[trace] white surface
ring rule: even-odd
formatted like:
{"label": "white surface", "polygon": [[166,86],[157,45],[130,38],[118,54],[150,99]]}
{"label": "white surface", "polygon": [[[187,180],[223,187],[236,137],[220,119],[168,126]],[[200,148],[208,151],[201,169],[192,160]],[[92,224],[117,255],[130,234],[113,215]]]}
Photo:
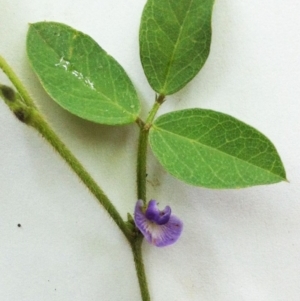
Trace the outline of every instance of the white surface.
{"label": "white surface", "polygon": [[[190,107],[203,107],[225,112],[255,127],[268,136],[276,146],[284,162],[289,182],[240,190],[215,191],[187,186],[165,173],[150,154],[149,185],[149,197],[157,199],[162,205],[171,204],[174,212],[181,217],[185,225],[182,237],[175,246],[159,249],[144,243],[144,256],[152,301],[204,300],[209,301],[300,301],[300,209],[299,164],[300,62],[300,2],[296,0],[245,0],[241,1],[217,0],[213,17],[213,38],[211,54],[203,70],[184,90],[169,98],[159,113]],[[100,206],[58,156],[36,133],[16,120],[1,101],[0,106],[0,194],[0,301],[95,301],[141,300],[130,250],[122,235]],[[138,56],[138,31],[140,15],[145,1],[131,0],[91,0],[87,1],[53,0],[0,0],[0,51],[21,78],[52,125],[69,147],[83,163],[111,198],[125,219],[127,211],[132,212],[135,202],[135,162],[137,131],[135,125],[120,128],[97,125],[84,121],[65,112],[47,97],[30,68],[25,55],[25,39],[28,23],[45,20],[61,21],[89,34],[124,66],[136,86],[144,106],[143,117],[150,107],[154,96],[145,79]],[[2,73],[0,81],[8,83]]]}

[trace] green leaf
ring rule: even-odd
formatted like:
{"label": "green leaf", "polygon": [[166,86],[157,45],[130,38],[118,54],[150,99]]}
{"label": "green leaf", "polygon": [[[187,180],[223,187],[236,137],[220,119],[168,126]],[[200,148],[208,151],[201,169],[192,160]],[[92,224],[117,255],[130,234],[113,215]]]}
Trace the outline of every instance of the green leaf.
{"label": "green leaf", "polygon": [[140,30],[140,51],[141,61],[147,78],[152,88],[157,92],[164,95],[169,95],[175,93],[187,84],[200,70],[204,64],[209,54],[211,39],[211,17],[214,0],[148,0],[144,9],[142,16]]}
{"label": "green leaf", "polygon": [[155,155],[166,170],[171,174],[181,180],[190,184],[210,188],[239,188],[257,185],[276,183],[286,179],[285,171],[280,158],[273,144],[262,134],[248,125],[228,115],[210,110],[198,109],[187,109],[166,114],[158,118],[151,127],[149,137],[151,147]]}
{"label": "green leaf", "polygon": [[48,94],[60,105],[65,109],[74,114],[80,117],[94,122],[111,125],[131,123],[135,121],[138,116],[140,109],[140,104],[135,90],[132,83],[122,67],[118,63],[116,60],[109,55],[90,37],[64,24],[52,22],[38,22],[40,23],[31,24],[27,36],[27,53],[31,64]]}

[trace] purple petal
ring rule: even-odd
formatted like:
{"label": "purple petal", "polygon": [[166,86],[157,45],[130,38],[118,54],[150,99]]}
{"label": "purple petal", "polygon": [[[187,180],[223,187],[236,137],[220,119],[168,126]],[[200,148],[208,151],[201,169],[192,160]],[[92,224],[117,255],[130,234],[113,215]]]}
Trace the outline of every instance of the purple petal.
{"label": "purple petal", "polygon": [[145,212],[145,215],[148,220],[153,221],[157,224],[160,225],[166,224],[168,222],[171,215],[171,208],[168,206],[166,206],[164,210],[160,211],[157,206],[157,204],[155,200],[150,200],[147,208]]}
{"label": "purple petal", "polygon": [[150,200],[148,204],[148,206],[145,212],[145,214],[146,218],[150,220],[154,220],[155,219],[158,214],[159,216],[159,210],[158,208],[155,200]]}
{"label": "purple petal", "polygon": [[166,246],[172,244],[177,241],[182,231],[183,223],[176,216],[172,215],[167,223],[162,225],[159,225],[154,222],[147,219],[143,211],[143,203],[140,199],[136,204],[134,217],[136,225],[142,233],[148,242],[156,246],[161,247]]}

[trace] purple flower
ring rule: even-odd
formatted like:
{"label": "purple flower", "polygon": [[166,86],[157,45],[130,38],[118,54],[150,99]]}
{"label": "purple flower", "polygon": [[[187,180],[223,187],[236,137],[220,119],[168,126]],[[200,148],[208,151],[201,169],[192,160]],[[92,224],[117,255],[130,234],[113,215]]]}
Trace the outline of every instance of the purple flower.
{"label": "purple flower", "polygon": [[160,211],[155,200],[150,200],[148,207],[144,210],[143,201],[139,199],[135,207],[134,217],[135,223],[137,227],[141,232],[144,236],[148,242],[158,247],[166,246],[172,244],[177,241],[182,231],[183,225],[180,219],[173,215],[171,215],[171,208],[167,205],[164,210]]}

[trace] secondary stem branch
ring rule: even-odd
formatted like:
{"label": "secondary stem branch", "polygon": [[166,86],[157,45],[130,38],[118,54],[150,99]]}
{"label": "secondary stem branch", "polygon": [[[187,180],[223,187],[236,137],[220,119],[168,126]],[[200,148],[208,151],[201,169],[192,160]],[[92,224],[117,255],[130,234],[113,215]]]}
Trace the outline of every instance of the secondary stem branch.
{"label": "secondary stem branch", "polygon": [[148,140],[149,130],[157,112],[160,106],[163,102],[165,98],[164,95],[159,95],[154,104],[149,114],[145,124],[140,127],[140,132],[138,144],[138,148],[137,169],[137,193],[138,199],[142,199],[145,205],[146,203],[146,181],[147,173],[146,169],[147,163],[147,152]]}

